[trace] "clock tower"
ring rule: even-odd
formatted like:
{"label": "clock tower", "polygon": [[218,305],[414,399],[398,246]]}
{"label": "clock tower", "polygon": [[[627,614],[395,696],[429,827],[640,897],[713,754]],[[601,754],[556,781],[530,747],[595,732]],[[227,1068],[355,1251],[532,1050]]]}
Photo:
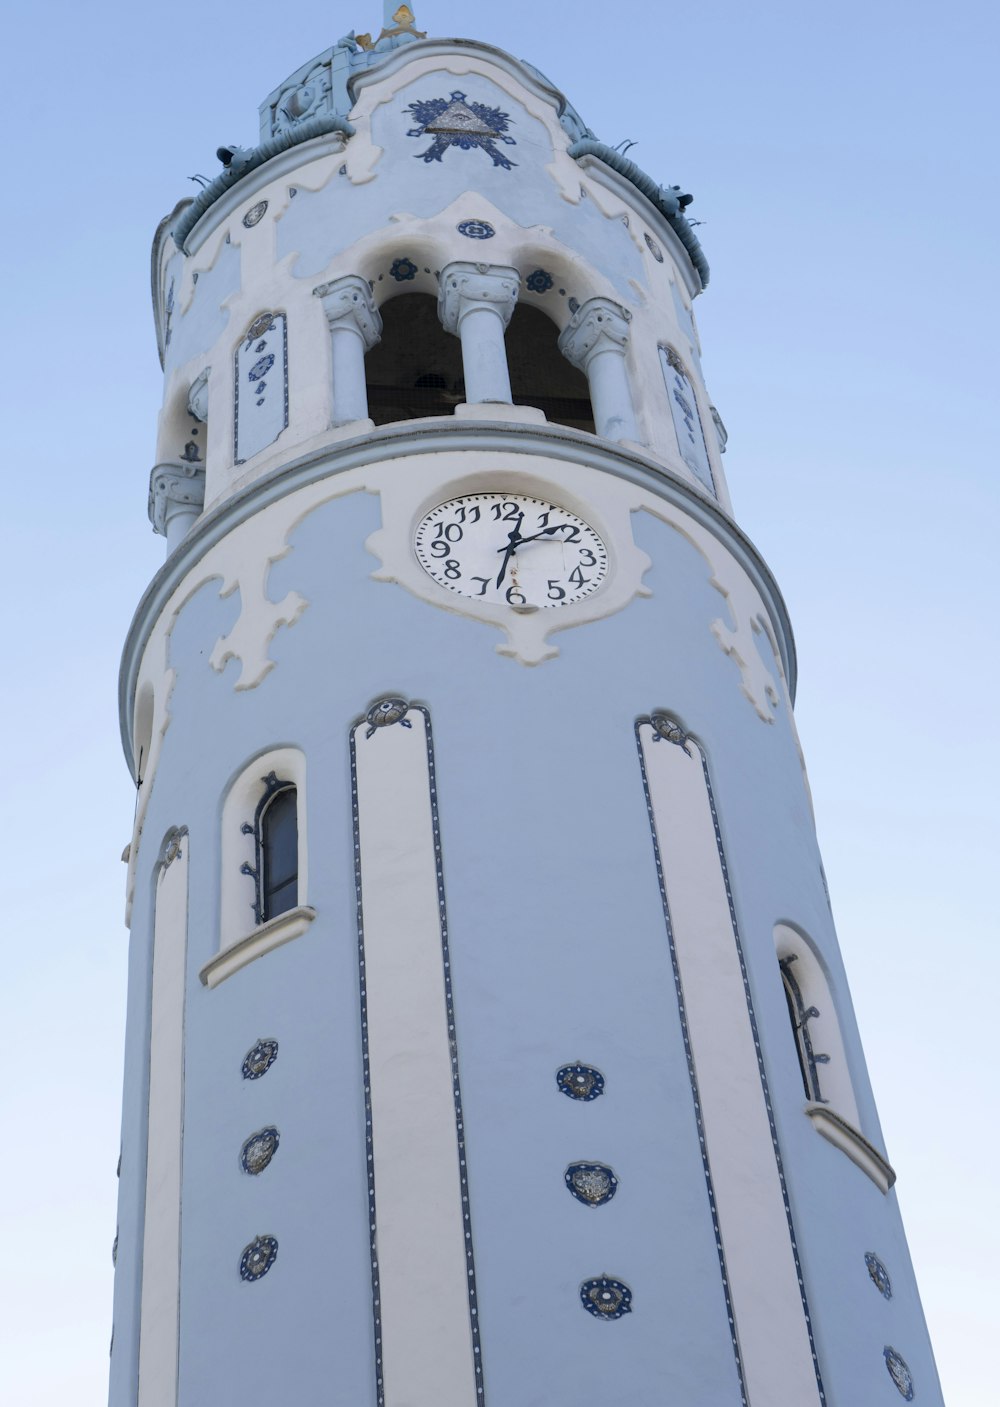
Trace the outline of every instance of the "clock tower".
{"label": "clock tower", "polygon": [[574,1407],[581,1402],[698,1407],[842,1407],[941,1398],[834,929],[792,713],[796,658],[786,607],[766,563],[735,522],[721,460],[727,436],[707,390],[692,307],[709,279],[682,188],[658,182],[600,139],[541,72],[484,43],[426,36],[408,7],[388,5],[380,34],[350,34],[290,75],[261,105],[258,145],[220,149],[221,173],[161,222],[153,246],[153,310],[166,383],[148,506],[167,558],[138,605],[120,674],[122,735],[138,798],[128,862],[129,986],[110,1407],[199,1407],[260,1401],[309,1407]]}

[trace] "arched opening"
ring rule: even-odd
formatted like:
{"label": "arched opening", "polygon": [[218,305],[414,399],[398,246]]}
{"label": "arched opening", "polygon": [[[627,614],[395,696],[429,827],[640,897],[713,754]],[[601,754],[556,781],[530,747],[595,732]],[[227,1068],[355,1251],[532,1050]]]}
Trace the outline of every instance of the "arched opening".
{"label": "arched opening", "polygon": [[260,892],[261,919],[265,922],[296,906],[298,901],[298,851],[297,796],[295,787],[289,784],[283,786],[269,797],[260,817]]}
{"label": "arched opening", "polygon": [[506,341],[513,404],[542,409],[548,421],[595,434],[595,425],[587,378],[563,356],[558,347],[558,329],[546,315],[529,304],[517,304],[507,332]]}
{"label": "arched opening", "polygon": [[383,325],[381,340],[368,355],[365,362],[369,415],[377,426],[404,420],[453,414],[455,405],[465,400],[461,342],[445,331],[438,317],[437,300],[429,294],[411,293],[393,299],[380,307]]}

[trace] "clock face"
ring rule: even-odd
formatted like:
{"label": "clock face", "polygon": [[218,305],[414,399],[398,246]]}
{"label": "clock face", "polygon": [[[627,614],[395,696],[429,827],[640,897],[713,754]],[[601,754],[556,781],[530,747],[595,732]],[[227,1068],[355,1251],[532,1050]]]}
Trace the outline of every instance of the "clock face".
{"label": "clock face", "polygon": [[608,552],[598,533],[580,517],[546,500],[512,494],[488,492],[463,496],[440,504],[424,516],[416,530],[413,549],[422,567],[440,586],[471,599],[516,606],[553,607],[571,604],[597,591],[608,572]]}

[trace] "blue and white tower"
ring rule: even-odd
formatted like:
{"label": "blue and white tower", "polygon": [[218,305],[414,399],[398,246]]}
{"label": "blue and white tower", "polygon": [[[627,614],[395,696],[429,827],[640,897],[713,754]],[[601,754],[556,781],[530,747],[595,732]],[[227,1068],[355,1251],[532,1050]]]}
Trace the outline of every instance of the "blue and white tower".
{"label": "blue and white tower", "polygon": [[262,103],[259,146],[221,151],[223,173],[164,220],[154,242],[152,286],[166,384],[148,507],[168,557],[138,606],[120,676],[123,742],[139,791],[127,872],[131,943],[111,1407],[233,1407],[253,1401],[302,1407],[661,1407],[873,1407],[942,1401],[831,917],[792,712],[796,656],[778,585],[734,519],[721,462],[726,433],[706,391],[692,307],[709,274],[679,187],[661,185],[598,139],[543,74],[484,43],[426,37],[404,4],[375,36],[350,34],[289,77]]}

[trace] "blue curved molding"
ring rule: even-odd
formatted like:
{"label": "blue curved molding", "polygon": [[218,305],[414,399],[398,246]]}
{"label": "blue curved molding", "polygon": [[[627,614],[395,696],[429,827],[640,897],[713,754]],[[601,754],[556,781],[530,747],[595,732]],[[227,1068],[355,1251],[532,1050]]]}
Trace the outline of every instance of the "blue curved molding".
{"label": "blue curved molding", "polygon": [[633,162],[611,147],[593,138],[586,137],[573,143],[567,153],[576,160],[589,155],[603,162],[635,186],[667,220],[688,253],[704,288],[709,281],[710,273],[708,262],[690,224],[683,214],[678,200],[670,188],[661,186]]}
{"label": "blue curved molding", "polygon": [[188,236],[208,209],[225,193],[251,172],[288,149],[317,137],[339,132],[349,139],[357,129],[343,117],[333,114],[324,114],[300,124],[293,130],[272,138],[246,153],[246,159],[222,172],[200,193],[184,211],[173,230],[174,241],[182,251]]}

